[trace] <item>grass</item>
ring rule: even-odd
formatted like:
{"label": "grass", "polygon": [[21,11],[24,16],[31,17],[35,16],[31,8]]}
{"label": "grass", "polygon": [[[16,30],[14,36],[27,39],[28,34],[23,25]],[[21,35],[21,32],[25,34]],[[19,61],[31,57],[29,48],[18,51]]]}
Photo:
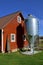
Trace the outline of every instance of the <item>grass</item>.
{"label": "grass", "polygon": [[0,53],[0,65],[43,65],[43,50],[42,52],[31,56],[23,55],[18,52],[12,53],[3,53],[5,54]]}

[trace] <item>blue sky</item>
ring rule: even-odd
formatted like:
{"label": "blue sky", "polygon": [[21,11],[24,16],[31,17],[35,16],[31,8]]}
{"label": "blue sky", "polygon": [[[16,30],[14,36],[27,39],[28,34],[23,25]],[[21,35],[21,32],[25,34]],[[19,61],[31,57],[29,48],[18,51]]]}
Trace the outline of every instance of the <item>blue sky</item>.
{"label": "blue sky", "polygon": [[28,14],[31,14],[35,16],[39,19],[40,23],[39,21],[39,35],[42,36],[43,34],[43,0],[0,0],[0,17],[4,16],[11,13],[18,11],[18,10],[22,12],[25,19],[26,18],[28,17]]}

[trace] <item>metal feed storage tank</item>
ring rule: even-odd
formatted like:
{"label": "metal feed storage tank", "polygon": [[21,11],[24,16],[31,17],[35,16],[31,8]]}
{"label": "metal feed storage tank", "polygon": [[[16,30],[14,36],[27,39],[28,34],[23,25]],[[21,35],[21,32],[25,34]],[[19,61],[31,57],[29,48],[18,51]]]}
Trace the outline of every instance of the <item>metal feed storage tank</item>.
{"label": "metal feed storage tank", "polygon": [[39,36],[38,33],[38,26],[39,28],[38,23],[38,19],[35,17],[29,14],[28,17],[25,22],[27,33],[28,39],[30,43],[31,52],[33,52],[35,44],[35,42],[38,36]]}

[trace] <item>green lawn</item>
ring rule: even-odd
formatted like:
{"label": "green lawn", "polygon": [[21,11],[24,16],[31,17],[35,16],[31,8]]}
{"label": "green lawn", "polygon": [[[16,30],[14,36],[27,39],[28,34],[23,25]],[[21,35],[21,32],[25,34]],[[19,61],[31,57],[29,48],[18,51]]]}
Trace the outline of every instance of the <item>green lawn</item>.
{"label": "green lawn", "polygon": [[42,52],[34,55],[29,56],[20,54],[19,52],[11,53],[7,53],[1,54],[0,52],[0,65],[43,65],[43,50]]}

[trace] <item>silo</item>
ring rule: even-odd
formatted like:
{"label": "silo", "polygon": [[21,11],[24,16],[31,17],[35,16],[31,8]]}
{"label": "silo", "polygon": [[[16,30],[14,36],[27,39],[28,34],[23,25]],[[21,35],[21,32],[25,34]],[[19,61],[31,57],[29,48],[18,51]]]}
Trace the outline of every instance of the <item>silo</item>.
{"label": "silo", "polygon": [[25,22],[27,33],[27,35],[30,46],[31,52],[34,52],[34,50],[36,43],[35,43],[39,35],[38,34],[38,26],[39,28],[38,23],[38,19],[30,14],[29,13],[27,20],[26,18]]}

